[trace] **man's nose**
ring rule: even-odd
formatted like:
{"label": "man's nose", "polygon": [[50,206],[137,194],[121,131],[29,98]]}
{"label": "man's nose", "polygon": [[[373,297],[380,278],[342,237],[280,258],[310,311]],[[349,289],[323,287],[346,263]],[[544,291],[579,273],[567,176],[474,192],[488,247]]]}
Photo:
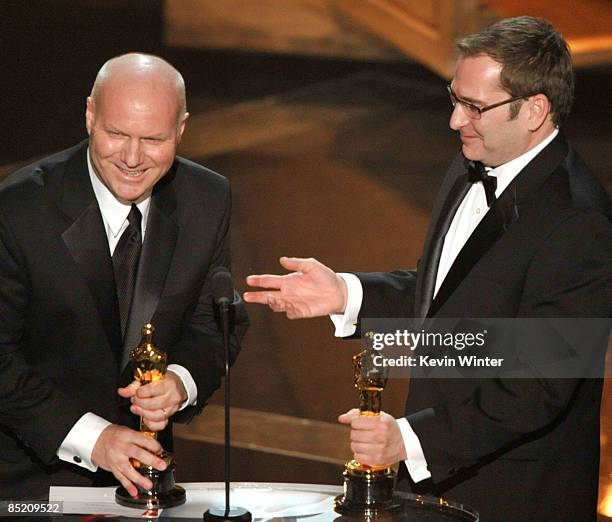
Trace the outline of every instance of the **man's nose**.
{"label": "man's nose", "polygon": [[142,163],[142,149],[141,144],[139,139],[128,139],[122,151],[123,155],[122,161],[130,168],[136,167]]}
{"label": "man's nose", "polygon": [[450,128],[456,131],[470,123],[470,118],[467,116],[466,111],[460,103],[456,103],[454,107],[450,117],[449,124]]}

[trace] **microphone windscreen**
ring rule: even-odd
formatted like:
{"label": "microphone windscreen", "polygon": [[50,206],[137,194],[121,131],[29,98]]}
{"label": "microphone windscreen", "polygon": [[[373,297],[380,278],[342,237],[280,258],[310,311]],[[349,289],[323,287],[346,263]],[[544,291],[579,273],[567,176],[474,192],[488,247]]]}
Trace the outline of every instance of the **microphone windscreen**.
{"label": "microphone windscreen", "polygon": [[214,301],[217,303],[224,301],[231,303],[233,300],[233,296],[234,290],[231,275],[227,268],[222,266],[217,266],[211,273],[211,284]]}

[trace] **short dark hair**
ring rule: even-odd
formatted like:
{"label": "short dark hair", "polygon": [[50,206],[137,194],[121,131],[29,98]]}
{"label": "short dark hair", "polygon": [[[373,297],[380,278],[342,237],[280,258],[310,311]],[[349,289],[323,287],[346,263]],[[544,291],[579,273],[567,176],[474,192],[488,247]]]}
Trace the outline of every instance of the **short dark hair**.
{"label": "short dark hair", "polygon": [[[546,95],[551,104],[552,119],[555,125],[560,126],[567,118],[571,109],[574,92],[574,74],[571,56],[568,45],[559,32],[545,19],[525,16],[501,20],[479,32],[458,40],[457,45],[461,56],[487,55],[502,65],[500,80],[501,86],[512,96],[526,96],[540,93]],[[511,119],[516,116],[521,104],[521,100],[511,110]]]}

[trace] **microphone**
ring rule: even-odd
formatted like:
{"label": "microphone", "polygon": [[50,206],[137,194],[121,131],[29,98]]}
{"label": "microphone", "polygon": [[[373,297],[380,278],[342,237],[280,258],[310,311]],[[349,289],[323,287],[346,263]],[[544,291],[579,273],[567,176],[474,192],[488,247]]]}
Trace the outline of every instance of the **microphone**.
{"label": "microphone", "polygon": [[225,420],[225,495],[225,507],[212,507],[204,513],[203,518],[205,522],[221,521],[244,522],[251,522],[252,516],[250,512],[241,507],[230,507],[230,385],[229,340],[229,306],[233,302],[234,290],[231,274],[225,266],[218,266],[211,271],[211,286],[214,302],[218,305],[223,337],[225,364],[225,394],[224,398]]}
{"label": "microphone", "polygon": [[230,272],[223,266],[217,266],[211,273],[211,284],[214,302],[221,307],[228,307],[233,300],[233,284]]}

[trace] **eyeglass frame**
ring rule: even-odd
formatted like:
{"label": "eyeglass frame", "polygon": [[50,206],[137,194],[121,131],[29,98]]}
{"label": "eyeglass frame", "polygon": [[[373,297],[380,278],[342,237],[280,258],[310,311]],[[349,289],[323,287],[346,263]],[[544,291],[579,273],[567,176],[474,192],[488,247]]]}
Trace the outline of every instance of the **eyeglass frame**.
{"label": "eyeglass frame", "polygon": [[483,113],[493,109],[518,100],[526,100],[533,95],[526,95],[513,97],[502,101],[481,107],[460,98],[456,94],[453,90],[451,84],[447,84],[446,86],[453,108],[459,103],[461,105],[467,110],[466,114],[472,119],[480,119]]}

